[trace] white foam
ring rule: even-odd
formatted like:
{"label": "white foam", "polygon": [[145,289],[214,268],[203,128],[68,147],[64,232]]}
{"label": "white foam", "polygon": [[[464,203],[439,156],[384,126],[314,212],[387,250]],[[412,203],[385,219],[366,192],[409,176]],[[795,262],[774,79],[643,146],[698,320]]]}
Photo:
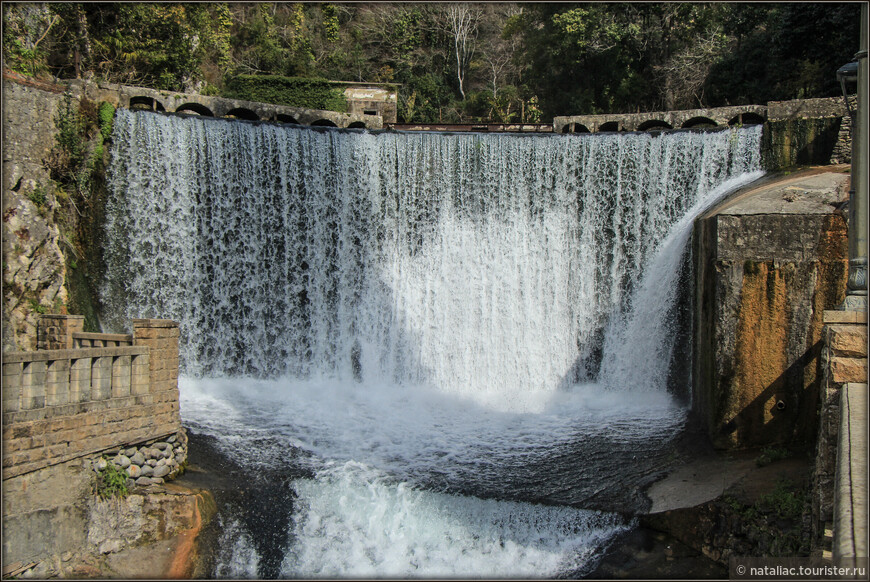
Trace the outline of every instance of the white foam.
{"label": "white foam", "polygon": [[314,480],[299,480],[294,488],[298,496],[292,534],[296,541],[285,561],[282,574],[286,576],[467,577],[550,577],[562,572],[575,570],[590,562],[605,541],[629,525],[614,515],[576,509],[472,498],[417,490],[402,483],[391,483],[365,465],[349,463],[325,470]]}

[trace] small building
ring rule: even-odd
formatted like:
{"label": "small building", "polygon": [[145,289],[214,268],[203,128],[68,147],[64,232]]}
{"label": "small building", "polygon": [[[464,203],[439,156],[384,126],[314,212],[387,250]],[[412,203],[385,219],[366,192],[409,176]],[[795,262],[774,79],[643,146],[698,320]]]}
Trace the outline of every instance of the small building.
{"label": "small building", "polygon": [[399,84],[391,83],[360,83],[340,81],[330,81],[335,87],[344,89],[344,94],[347,100],[347,113],[366,115],[381,115],[384,124],[397,122],[397,99]]}

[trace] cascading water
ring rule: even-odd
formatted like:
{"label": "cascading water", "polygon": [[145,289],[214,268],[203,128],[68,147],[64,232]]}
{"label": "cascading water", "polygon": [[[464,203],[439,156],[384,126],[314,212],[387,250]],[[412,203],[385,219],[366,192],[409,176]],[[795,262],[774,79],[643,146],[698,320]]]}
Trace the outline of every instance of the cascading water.
{"label": "cascading water", "polygon": [[404,576],[550,576],[584,571],[607,540],[631,524],[619,515],[582,509],[620,498],[630,514],[639,485],[664,458],[686,410],[666,389],[675,341],[676,287],[693,218],[731,189],[758,177],[760,127],[707,133],[536,136],[369,133],[174,117],[120,110],[115,120],[103,320],[119,329],[129,317],[166,317],[181,322],[182,416],[188,426],[216,437],[223,451],[241,464],[291,474],[281,530],[267,549],[243,511],[222,515],[222,545],[214,567],[217,576]]}

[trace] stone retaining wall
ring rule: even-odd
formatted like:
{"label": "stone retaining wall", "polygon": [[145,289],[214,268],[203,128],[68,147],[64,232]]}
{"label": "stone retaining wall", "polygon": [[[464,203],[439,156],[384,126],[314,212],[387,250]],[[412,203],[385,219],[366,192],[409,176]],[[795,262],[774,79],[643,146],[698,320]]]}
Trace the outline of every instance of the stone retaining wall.
{"label": "stone retaining wall", "polygon": [[[82,316],[44,315],[37,324],[40,346],[50,348],[29,352],[6,352],[3,359],[3,565],[18,564],[24,569],[34,563],[60,568],[60,555],[86,551],[115,552],[130,540],[99,529],[106,520],[103,509],[121,503],[102,502],[94,496],[100,470],[112,462],[127,472],[129,487],[155,486],[181,473],[187,457],[187,437],[181,425],[178,397],[178,323],[159,319],[134,319],[132,335],[81,333]],[[155,509],[149,518],[139,506],[129,510],[141,521],[155,519],[162,536],[175,532],[167,525],[174,518]]]}
{"label": "stone retaining wall", "polygon": [[109,343],[119,341],[114,333],[101,340],[94,334],[72,334],[81,316],[45,316],[40,327],[46,330],[44,345],[66,348],[26,352],[9,352],[3,355],[3,480],[118,446],[127,446],[150,439],[177,433],[181,428],[178,398],[178,325],[170,320],[138,319],[133,321],[132,345],[78,349],[73,349],[73,342],[82,341]]}
{"label": "stone retaining wall", "polygon": [[95,472],[100,473],[111,463],[128,474],[127,484],[128,488],[161,484],[176,477],[184,468],[187,458],[187,436],[183,428],[174,434],[161,438],[149,440],[136,446],[122,448],[118,447],[104,452],[100,457],[94,460],[92,466]]}

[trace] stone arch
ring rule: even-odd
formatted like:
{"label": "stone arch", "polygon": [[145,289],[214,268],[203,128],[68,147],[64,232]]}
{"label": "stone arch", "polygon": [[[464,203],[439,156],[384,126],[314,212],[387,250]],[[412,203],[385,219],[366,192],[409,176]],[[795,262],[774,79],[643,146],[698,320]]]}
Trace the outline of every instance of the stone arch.
{"label": "stone arch", "polygon": [[671,125],[664,121],[655,119],[651,119],[642,123],[638,126],[637,131],[660,131],[664,130],[673,129]]}
{"label": "stone arch", "polygon": [[282,123],[299,124],[299,121],[295,118],[289,115],[280,113],[276,115],[275,121]]}
{"label": "stone arch", "polygon": [[259,116],[253,111],[249,109],[243,108],[233,108],[226,113],[223,117],[231,117],[239,119],[254,121],[259,120]]}
{"label": "stone arch", "polygon": [[152,97],[144,96],[135,96],[130,98],[129,107],[132,110],[140,110],[142,109],[154,111],[160,111],[165,112],[164,106],[157,100]]}
{"label": "stone arch", "polygon": [[348,128],[365,129],[366,127],[365,123],[361,121],[356,121],[351,123],[347,126]]}
{"label": "stone arch", "polygon": [[213,113],[210,109],[203,105],[198,103],[186,103],[176,108],[175,113],[183,113],[192,114],[210,117],[214,117]]}
{"label": "stone arch", "polygon": [[327,119],[319,119],[310,124],[311,126],[332,127],[337,127],[337,125],[333,122]]}
{"label": "stone arch", "polygon": [[590,130],[585,125],[576,122],[572,122],[565,125],[561,128],[561,133],[565,134],[570,133],[590,133]]}
{"label": "stone arch", "polygon": [[746,125],[757,125],[762,124],[766,121],[763,116],[754,112],[744,112],[729,120],[728,125],[732,126],[741,124]]}
{"label": "stone arch", "polygon": [[609,121],[600,125],[597,132],[615,132],[619,131],[619,121]]}
{"label": "stone arch", "polygon": [[692,118],[691,118],[684,122],[681,127],[685,129],[686,128],[712,128],[719,127],[715,120],[702,116],[697,116]]}

